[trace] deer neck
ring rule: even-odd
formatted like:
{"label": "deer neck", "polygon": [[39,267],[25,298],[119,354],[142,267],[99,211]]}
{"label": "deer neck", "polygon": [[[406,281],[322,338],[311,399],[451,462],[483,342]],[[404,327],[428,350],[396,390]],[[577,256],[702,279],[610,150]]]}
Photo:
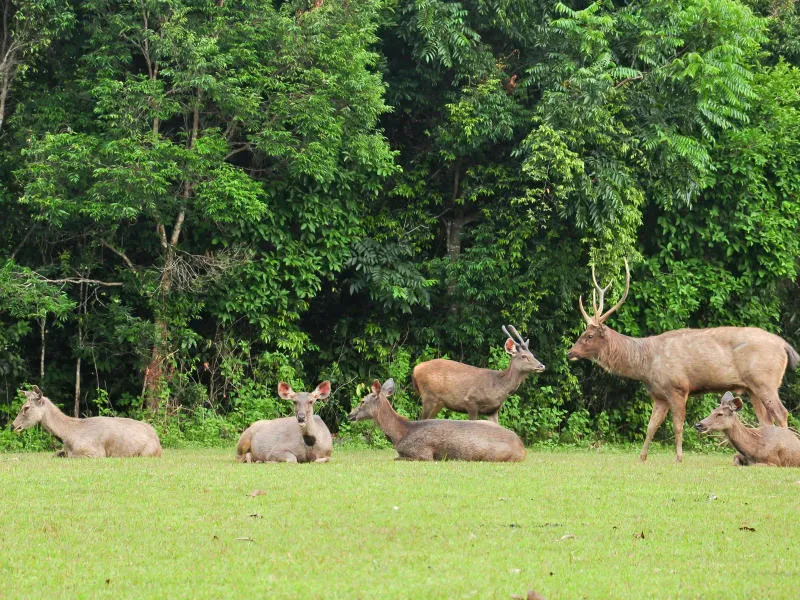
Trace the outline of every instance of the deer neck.
{"label": "deer neck", "polygon": [[748,457],[753,457],[759,446],[759,442],[760,434],[759,429],[749,428],[745,427],[738,418],[737,418],[730,428],[724,431],[732,446],[740,453]]}
{"label": "deer neck", "polygon": [[301,434],[305,444],[309,446],[315,445],[319,429],[314,415],[312,414],[310,419],[306,422],[305,427],[301,427]]}
{"label": "deer neck", "polygon": [[69,434],[79,419],[73,418],[66,415],[54,404],[48,398],[43,398],[45,405],[45,411],[41,421],[42,427],[50,433],[63,441]]}
{"label": "deer neck", "polygon": [[608,337],[607,343],[595,361],[605,369],[613,374],[640,381],[647,380],[650,371],[649,366],[652,360],[649,346],[644,338],[638,338],[626,336],[606,327],[604,335]]}
{"label": "deer neck", "polygon": [[507,369],[503,371],[495,371],[495,377],[500,389],[506,396],[515,392],[519,387],[527,375],[520,370],[519,363],[515,363],[512,357]]}
{"label": "deer neck", "polygon": [[394,446],[407,435],[410,421],[396,412],[384,396],[380,401],[378,409],[374,418],[379,427],[388,438]]}

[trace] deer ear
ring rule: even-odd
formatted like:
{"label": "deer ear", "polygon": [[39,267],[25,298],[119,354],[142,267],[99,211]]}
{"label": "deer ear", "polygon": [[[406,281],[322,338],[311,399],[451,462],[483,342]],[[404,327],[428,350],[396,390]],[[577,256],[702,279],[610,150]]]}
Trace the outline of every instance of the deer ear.
{"label": "deer ear", "polygon": [[43,394],[40,389],[37,385],[33,385],[33,390],[32,390],[38,397],[42,397],[43,395]]}
{"label": "deer ear", "polygon": [[732,403],[736,411],[740,411],[743,406],[742,399],[738,396],[734,398],[733,399]]}
{"label": "deer ear", "polygon": [[380,394],[381,386],[379,380],[375,379],[372,384],[371,387],[372,392],[376,395]]}
{"label": "deer ear", "polygon": [[516,344],[512,338],[508,338],[505,343],[504,349],[509,355],[513,355],[517,353]]}
{"label": "deer ear", "polygon": [[315,390],[311,393],[311,397],[315,399],[325,399],[330,395],[331,387],[330,381],[326,380],[319,384]]}
{"label": "deer ear", "polygon": [[284,382],[279,382],[278,387],[278,394],[281,398],[287,400],[292,399],[297,395],[288,384]]}
{"label": "deer ear", "polygon": [[395,384],[392,377],[384,382],[382,386],[380,391],[386,396],[390,396],[394,393],[395,389]]}

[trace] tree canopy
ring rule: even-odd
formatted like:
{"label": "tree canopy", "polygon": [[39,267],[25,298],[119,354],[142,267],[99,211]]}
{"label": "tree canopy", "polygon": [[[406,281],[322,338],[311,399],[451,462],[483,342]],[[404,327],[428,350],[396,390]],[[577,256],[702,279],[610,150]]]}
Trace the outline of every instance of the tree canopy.
{"label": "tree canopy", "polygon": [[[502,324],[514,323],[548,369],[528,380],[501,410],[501,422],[532,440],[631,439],[640,434],[651,406],[642,387],[587,364],[567,364],[566,351],[583,327],[576,300],[591,289],[591,265],[602,279],[619,281],[623,257],[632,265],[631,295],[614,319],[616,329],[631,335],[728,324],[760,326],[800,346],[798,277],[800,198],[800,3],[765,0],[686,0],[563,2],[524,0],[293,0],[143,0],[118,2],[18,0],[4,4],[4,62],[0,63],[0,198],[3,209],[0,266],[1,411],[7,416],[16,410],[20,385],[35,383],[70,412],[160,415],[162,431],[178,438],[223,436],[252,420],[285,413],[274,392],[279,379],[305,390],[328,378],[335,389],[322,414],[334,430],[348,430],[344,416],[372,379],[396,378],[398,410],[415,417],[420,409],[409,378],[414,363],[443,356],[481,366],[505,368]],[[800,405],[800,385],[791,373],[780,394],[790,411]]]}

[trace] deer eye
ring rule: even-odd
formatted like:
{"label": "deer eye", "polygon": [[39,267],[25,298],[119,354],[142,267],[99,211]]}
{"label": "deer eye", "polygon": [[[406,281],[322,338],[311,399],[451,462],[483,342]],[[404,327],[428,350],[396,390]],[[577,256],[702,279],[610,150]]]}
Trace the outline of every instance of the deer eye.
{"label": "deer eye", "polygon": [[595,334],[588,334],[587,337],[587,339],[593,339],[594,335]]}

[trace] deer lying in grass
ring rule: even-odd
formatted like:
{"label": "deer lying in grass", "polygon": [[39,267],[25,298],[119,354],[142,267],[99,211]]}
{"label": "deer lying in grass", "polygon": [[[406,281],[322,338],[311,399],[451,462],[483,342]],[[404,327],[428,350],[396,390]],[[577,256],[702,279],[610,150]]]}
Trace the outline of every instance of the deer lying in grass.
{"label": "deer lying in grass", "polygon": [[682,439],[687,397],[694,394],[734,389],[738,393],[747,392],[760,424],[765,425],[775,422],[782,427],[787,427],[788,412],[777,394],[787,363],[793,371],[800,363],[800,355],[784,340],[776,335],[755,327],[719,327],[703,329],[681,329],[643,338],[634,338],[617,333],[603,323],[626,301],[630,285],[630,270],[625,260],[626,282],[622,298],[610,309],[603,314],[604,295],[611,284],[602,289],[597,282],[592,267],[594,316],[590,317],[579,298],[579,307],[588,326],[566,355],[571,360],[590,359],[611,373],[643,382],[654,402],[640,459],[646,461],[649,446],[657,430],[664,420],[668,411],[672,411],[677,463],[682,460]]}
{"label": "deer lying in grass", "polygon": [[26,400],[13,423],[14,432],[19,432],[41,423],[42,427],[63,442],[64,448],[55,455],[70,457],[132,457],[136,456],[159,457],[162,451],[158,436],[150,424],[128,418],[106,417],[95,417],[80,419],[67,416],[45,396],[37,386],[33,386],[33,391],[23,391]]}
{"label": "deer lying in grass", "polygon": [[451,410],[468,414],[471,420],[476,420],[479,415],[486,415],[493,423],[498,423],[498,413],[505,399],[516,390],[530,373],[543,371],[546,367],[537,360],[528,348],[529,340],[523,341],[514,327],[509,324],[510,334],[505,326],[501,327],[508,337],[505,344],[505,350],[511,357],[509,367],[504,371],[481,368],[446,359],[435,359],[418,364],[413,370],[412,381],[415,389],[421,398],[422,406],[421,419],[433,419],[444,406]]}
{"label": "deer lying in grass", "polygon": [[328,397],[330,393],[330,381],[324,381],[312,392],[294,392],[288,384],[281,381],[278,385],[278,394],[283,399],[293,401],[295,415],[291,417],[257,421],[243,432],[237,444],[237,461],[242,462],[286,462],[297,463],[329,461],[332,453],[332,437],[323,420],[318,416],[313,414],[313,406],[316,401]]}
{"label": "deer lying in grass", "polygon": [[394,393],[394,381],[390,378],[382,386],[377,379],[372,384],[371,391],[347,417],[352,421],[373,419],[398,451],[398,459],[415,460],[452,460],[508,462],[525,460],[526,451],[520,439],[515,433],[492,422],[484,421],[433,420],[412,421],[398,414],[389,403],[388,397]]}
{"label": "deer lying in grass", "polygon": [[744,427],[737,414],[742,407],[742,399],[727,391],[721,399],[720,404],[710,415],[696,424],[695,428],[702,433],[710,431],[722,431],[738,453],[734,457],[734,465],[743,465],[762,464],[776,466],[800,466],[800,438],[791,430],[770,425],[753,428]]}

